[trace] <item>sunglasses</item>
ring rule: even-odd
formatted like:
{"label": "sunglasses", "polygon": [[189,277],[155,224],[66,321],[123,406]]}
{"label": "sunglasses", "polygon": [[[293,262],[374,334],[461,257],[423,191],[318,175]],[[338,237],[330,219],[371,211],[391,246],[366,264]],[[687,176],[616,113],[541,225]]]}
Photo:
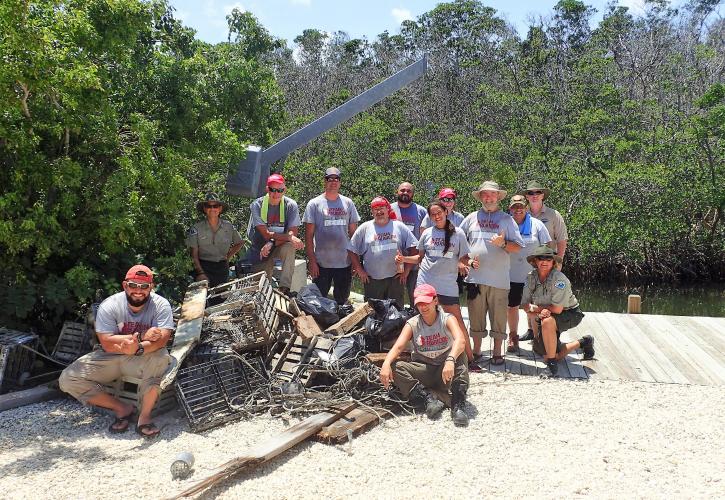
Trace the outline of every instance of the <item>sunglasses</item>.
{"label": "sunglasses", "polygon": [[440,198],[440,201],[445,202],[454,202],[455,200],[455,198],[449,197],[443,197],[445,198]]}
{"label": "sunglasses", "polygon": [[544,261],[549,261],[553,260],[553,257],[551,256],[541,256],[536,258],[539,260]]}
{"label": "sunglasses", "polygon": [[275,193],[283,193],[285,190],[285,188],[271,188],[270,186],[269,190],[270,192]]}
{"label": "sunglasses", "polygon": [[543,191],[527,191],[527,195],[532,196],[536,195],[540,195],[543,194]]}
{"label": "sunglasses", "polygon": [[221,208],[222,205],[218,204],[210,204],[208,203],[204,205],[205,208],[212,209]]}
{"label": "sunglasses", "polygon": [[149,288],[150,288],[151,284],[147,283],[138,283],[130,281],[127,282],[129,288],[134,289],[140,289],[145,290]]}
{"label": "sunglasses", "polygon": [[336,176],[326,176],[325,179],[325,181],[330,182],[335,182],[340,181],[340,177]]}

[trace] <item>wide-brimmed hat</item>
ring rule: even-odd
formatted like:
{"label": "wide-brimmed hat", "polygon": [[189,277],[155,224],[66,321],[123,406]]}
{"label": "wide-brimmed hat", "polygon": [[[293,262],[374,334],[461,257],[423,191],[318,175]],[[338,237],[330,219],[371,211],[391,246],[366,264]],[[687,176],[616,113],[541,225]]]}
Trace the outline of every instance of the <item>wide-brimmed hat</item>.
{"label": "wide-brimmed hat", "polygon": [[219,203],[222,207],[220,213],[226,210],[227,204],[220,199],[216,193],[212,192],[208,192],[205,196],[203,200],[199,201],[196,206],[199,212],[204,213],[203,209],[205,204],[211,202]]}
{"label": "wide-brimmed hat", "polygon": [[524,195],[525,196],[528,191],[543,191],[543,200],[547,199],[550,193],[550,189],[543,187],[539,182],[534,180],[529,182],[524,190],[520,191],[516,194]]}
{"label": "wide-brimmed hat", "polygon": [[509,209],[518,204],[524,205],[525,208],[528,204],[526,197],[518,194],[511,197],[509,205]]}
{"label": "wide-brimmed hat", "polygon": [[552,257],[556,263],[561,264],[562,258],[555,253],[553,249],[546,245],[541,245],[535,249],[533,253],[527,256],[527,261],[530,265],[535,266],[535,259],[539,257]]}
{"label": "wide-brimmed hat", "polygon": [[480,185],[478,189],[472,192],[473,197],[477,199],[480,202],[482,202],[480,195],[480,191],[497,191],[498,195],[498,201],[502,200],[507,196],[507,191],[500,189],[499,184],[494,181],[485,181]]}

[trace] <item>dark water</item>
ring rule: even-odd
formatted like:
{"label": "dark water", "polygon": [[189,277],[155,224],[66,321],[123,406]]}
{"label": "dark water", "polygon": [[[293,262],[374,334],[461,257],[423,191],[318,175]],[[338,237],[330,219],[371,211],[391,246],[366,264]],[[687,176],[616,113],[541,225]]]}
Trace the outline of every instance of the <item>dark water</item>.
{"label": "dark water", "polygon": [[[626,313],[627,305],[627,298],[629,294],[636,294],[642,296],[642,314],[690,316],[702,316],[725,317],[725,284],[714,284],[710,285],[686,286],[674,288],[647,286],[610,288],[590,286],[592,285],[578,286],[574,285],[574,292],[583,311]],[[353,280],[353,291],[362,294],[363,290],[358,281]],[[465,305],[465,293],[461,298],[461,305]]]}

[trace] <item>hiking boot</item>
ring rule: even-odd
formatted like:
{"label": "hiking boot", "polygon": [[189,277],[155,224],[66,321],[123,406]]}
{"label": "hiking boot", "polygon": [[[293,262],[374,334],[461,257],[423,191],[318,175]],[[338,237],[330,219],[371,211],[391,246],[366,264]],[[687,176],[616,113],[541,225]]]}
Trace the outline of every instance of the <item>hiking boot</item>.
{"label": "hiking boot", "polygon": [[589,335],[586,335],[579,339],[580,347],[583,352],[583,360],[589,360],[594,358],[595,352],[593,345],[594,341],[593,337]]}
{"label": "hiking boot", "polygon": [[455,426],[462,427],[468,426],[469,422],[469,417],[465,411],[466,395],[466,388],[460,384],[451,387],[452,396],[451,413],[451,417]]}
{"label": "hiking boot", "polygon": [[546,365],[550,372],[550,376],[552,377],[556,377],[558,372],[558,363],[557,361],[554,357],[553,359],[549,359],[545,361]]}
{"label": "hiking boot", "polygon": [[425,413],[429,419],[433,419],[440,415],[446,405],[427,390],[419,383],[410,391],[409,399],[416,400],[420,405],[425,407]]}
{"label": "hiking boot", "polygon": [[528,329],[525,334],[519,337],[519,341],[530,341],[534,339],[533,331],[532,329]]}

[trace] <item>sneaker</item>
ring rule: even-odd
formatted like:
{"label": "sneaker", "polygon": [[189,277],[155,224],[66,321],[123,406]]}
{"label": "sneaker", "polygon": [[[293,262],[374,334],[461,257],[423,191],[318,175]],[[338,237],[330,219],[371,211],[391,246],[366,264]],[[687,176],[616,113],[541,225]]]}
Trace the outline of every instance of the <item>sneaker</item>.
{"label": "sneaker", "polygon": [[546,365],[550,372],[550,376],[552,377],[556,377],[558,372],[558,363],[556,359],[550,359],[546,361]]}
{"label": "sneaker", "polygon": [[474,373],[479,373],[483,371],[480,365],[474,360],[468,364],[468,371]]}
{"label": "sneaker", "polygon": [[580,347],[583,352],[583,359],[588,360],[593,359],[595,354],[595,350],[593,346],[594,342],[593,336],[586,335],[579,339]]}
{"label": "sneaker", "polygon": [[519,341],[530,341],[534,339],[533,331],[532,329],[528,329],[525,334],[519,337]]}

